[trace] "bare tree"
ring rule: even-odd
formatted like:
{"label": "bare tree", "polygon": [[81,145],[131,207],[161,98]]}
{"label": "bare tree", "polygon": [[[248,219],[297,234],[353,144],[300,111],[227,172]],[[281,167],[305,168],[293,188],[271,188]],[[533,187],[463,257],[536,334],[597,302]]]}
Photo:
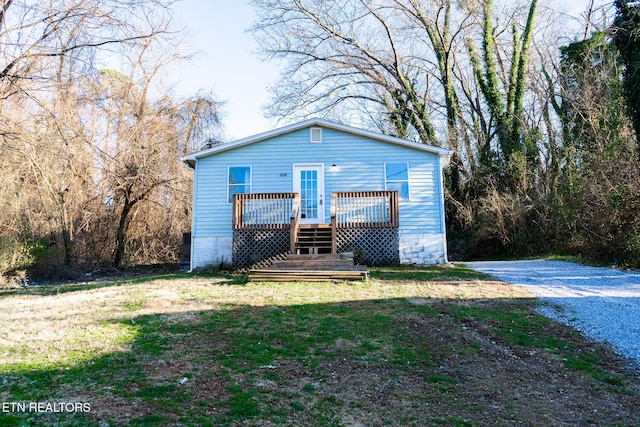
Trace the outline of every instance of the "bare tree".
{"label": "bare tree", "polygon": [[438,143],[435,129],[431,118],[432,92],[429,80],[437,70],[437,64],[412,55],[410,46],[415,43],[414,29],[404,27],[405,22],[395,8],[368,1],[337,2],[290,0],[286,1],[256,0],[252,2],[261,10],[261,21],[253,28],[267,57],[283,60],[286,64],[281,80],[274,90],[275,96],[270,114],[274,116],[291,117],[312,114],[332,114],[338,106],[358,106],[375,111],[380,111],[388,117],[394,133],[404,136],[415,134],[424,143]]}
{"label": "bare tree", "polygon": [[0,94],[6,97],[18,90],[23,82],[44,81],[49,78],[48,67],[50,60],[70,55],[91,62],[98,49],[104,52],[112,52],[124,45],[133,45],[141,40],[150,39],[169,32],[170,15],[167,10],[172,1],[122,0],[79,0],[75,1],[55,0],[40,1],[28,0],[1,0],[0,6]]}
{"label": "bare tree", "polygon": [[[270,110],[271,115],[287,118],[312,114],[335,115],[357,123],[353,116],[374,123],[385,132],[451,148],[455,153],[447,180],[449,222],[468,235],[482,235],[475,232],[500,216],[511,220],[492,228],[500,232],[495,248],[520,242],[524,248],[540,230],[542,205],[538,190],[547,186],[545,155],[553,154],[555,183],[559,174],[558,139],[550,146],[543,138],[555,134],[558,120],[549,107],[549,96],[542,71],[545,65],[552,70],[557,62],[557,37],[547,38],[549,26],[554,24],[550,8],[538,12],[538,0],[524,0],[516,3],[496,0],[455,2],[451,0],[352,0],[347,2],[310,0],[253,0],[261,15],[253,29],[266,57],[282,61],[284,66],[281,80],[273,89],[274,95]],[[541,26],[536,18],[542,13],[548,17]]]}
{"label": "bare tree", "polygon": [[[524,102],[528,69],[529,47],[533,39],[533,24],[537,1],[529,2],[522,34],[517,30],[526,7],[518,4],[504,11],[499,26],[494,23],[491,0],[476,2],[406,0],[378,1],[355,0],[347,2],[308,0],[253,0],[261,15],[253,29],[266,57],[283,61],[285,65],[280,82],[273,88],[274,96],[269,112],[273,116],[288,118],[317,114],[351,117],[348,111],[356,107],[360,118],[371,118],[382,130],[428,143],[447,146],[455,151],[454,164],[467,182],[476,172],[479,153],[489,145],[495,132],[500,136],[500,153],[512,150],[506,138],[520,137],[525,123]],[[475,38],[481,41],[484,53],[481,62],[473,47]],[[503,33],[508,29],[514,36],[506,41]]]}
{"label": "bare tree", "polygon": [[[138,0],[90,0],[37,2],[6,0],[1,3],[0,32],[0,169],[4,179],[0,196],[0,273],[41,260],[51,265],[121,265],[123,261],[152,262],[175,259],[181,232],[188,227],[190,219],[190,175],[177,159],[195,145],[197,138],[214,137],[219,129],[218,103],[208,95],[184,100],[170,96],[159,81],[165,65],[178,59],[174,34],[170,29],[170,2]],[[97,68],[116,57],[125,67],[120,71]]]}
{"label": "bare tree", "polygon": [[[112,263],[116,268],[122,263],[126,251],[127,235],[132,229],[132,222],[139,220],[137,225],[147,229],[146,233],[138,231],[139,236],[148,235],[158,232],[146,227],[154,214],[163,216],[163,211],[169,211],[172,197],[166,195],[181,187],[184,192],[187,179],[186,172],[177,159],[191,148],[193,136],[201,136],[219,126],[217,104],[213,99],[201,96],[178,103],[169,94],[153,94],[156,78],[164,66],[172,61],[172,55],[163,55],[154,50],[151,42],[145,42],[139,46],[132,58],[129,74],[125,74],[111,70],[103,70],[95,80],[93,99],[97,106],[93,120],[103,125],[96,133],[104,141],[102,145],[94,138],[94,149],[99,159],[97,167],[102,178],[101,189],[106,206],[113,216],[115,231]],[[180,231],[189,225],[182,222]],[[160,210],[152,208],[160,205]]]}

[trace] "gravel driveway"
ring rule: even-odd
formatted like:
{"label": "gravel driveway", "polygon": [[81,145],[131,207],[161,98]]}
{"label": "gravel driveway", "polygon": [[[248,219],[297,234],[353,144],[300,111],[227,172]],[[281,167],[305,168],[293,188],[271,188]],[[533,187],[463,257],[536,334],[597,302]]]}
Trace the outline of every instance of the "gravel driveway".
{"label": "gravel driveway", "polygon": [[526,288],[541,300],[550,303],[542,305],[539,310],[542,314],[570,325],[599,341],[608,342],[622,355],[640,362],[640,272],[625,272],[607,268],[589,267],[567,262],[538,260],[531,261],[493,261],[464,263],[469,267],[481,272],[489,274],[503,281]]}

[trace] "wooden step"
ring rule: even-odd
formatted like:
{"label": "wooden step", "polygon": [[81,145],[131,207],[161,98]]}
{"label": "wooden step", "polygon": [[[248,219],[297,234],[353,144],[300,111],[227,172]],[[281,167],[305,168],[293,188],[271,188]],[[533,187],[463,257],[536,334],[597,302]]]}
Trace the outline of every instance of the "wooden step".
{"label": "wooden step", "polygon": [[299,268],[324,266],[329,267],[326,269],[330,269],[335,266],[337,267],[346,266],[353,266],[353,260],[344,260],[322,259],[306,259],[294,260],[288,259],[286,260],[280,260],[272,262],[272,267],[277,268]]}
{"label": "wooden step", "polygon": [[315,240],[313,239],[320,240],[325,240],[330,241],[332,237],[330,234],[326,235],[320,235],[302,234],[298,234],[297,236],[297,240],[302,240],[300,239],[309,240]]}
{"label": "wooden step", "polygon": [[304,240],[307,241],[317,241],[315,240],[321,241],[319,240],[326,241],[331,241],[331,235],[326,236],[318,235],[311,235],[299,234],[298,237],[298,241]]}
{"label": "wooden step", "polygon": [[[253,282],[262,281],[276,281],[280,282],[301,281],[319,281],[342,280],[367,280],[368,276],[368,272],[365,266],[365,269],[349,270],[297,270],[263,269],[250,271],[249,276],[249,280]],[[357,268],[362,266],[353,266]]]}
{"label": "wooden step", "polygon": [[326,242],[330,243],[331,242],[331,238],[321,238],[318,236],[299,236],[297,240],[300,243],[305,243],[322,242]]}
{"label": "wooden step", "polygon": [[332,249],[332,245],[330,243],[326,244],[324,243],[312,242],[311,244],[307,244],[297,243],[296,246],[298,248],[315,248],[328,249]]}
{"label": "wooden step", "polygon": [[323,246],[296,246],[295,251],[295,252],[303,255],[318,254],[327,254],[331,253],[332,249],[331,247]]}
{"label": "wooden step", "polygon": [[289,262],[281,263],[275,263],[267,269],[290,270],[338,270],[343,271],[348,270],[352,270],[354,266],[352,263],[332,264],[323,263],[321,264],[313,264],[308,262],[294,261]]}
{"label": "wooden step", "polygon": [[285,259],[294,259],[298,260],[305,259],[303,260],[310,259],[337,260],[341,260],[345,259],[349,260],[353,260],[353,252],[343,252],[345,253],[331,254],[315,254],[311,255],[307,254],[292,254],[290,253],[286,255]]}
{"label": "wooden step", "polygon": [[336,254],[287,254],[284,260],[274,260],[272,266],[249,270],[249,281],[320,281],[343,280],[368,280],[368,267],[353,264],[353,252]]}
{"label": "wooden step", "polygon": [[321,275],[330,272],[364,272],[368,271],[367,266],[355,265],[351,265],[347,266],[344,265],[340,266],[335,266],[335,268],[291,268],[287,269],[283,268],[273,268],[273,267],[254,269],[250,270],[250,273],[261,272],[268,272],[272,271],[282,273],[284,272],[294,274],[302,272],[306,273],[317,274]]}
{"label": "wooden step", "polygon": [[301,224],[297,234],[294,249],[294,253],[307,254],[329,253],[333,251],[333,237],[331,224]]}
{"label": "wooden step", "polygon": [[331,224],[299,224],[299,226],[300,230],[313,228],[320,229],[331,229]]}
{"label": "wooden step", "polygon": [[249,281],[252,282],[317,282],[342,281],[367,281],[367,277],[355,276],[337,276],[315,277],[303,276],[305,275],[297,276],[292,276],[288,275],[282,276],[268,275],[270,276],[249,275]]}

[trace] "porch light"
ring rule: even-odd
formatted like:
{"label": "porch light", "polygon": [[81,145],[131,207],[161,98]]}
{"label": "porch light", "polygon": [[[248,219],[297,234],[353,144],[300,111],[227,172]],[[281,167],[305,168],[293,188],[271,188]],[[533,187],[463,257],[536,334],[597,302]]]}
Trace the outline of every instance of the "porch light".
{"label": "porch light", "polygon": [[336,164],[332,164],[331,169],[332,172],[336,172],[338,168]]}

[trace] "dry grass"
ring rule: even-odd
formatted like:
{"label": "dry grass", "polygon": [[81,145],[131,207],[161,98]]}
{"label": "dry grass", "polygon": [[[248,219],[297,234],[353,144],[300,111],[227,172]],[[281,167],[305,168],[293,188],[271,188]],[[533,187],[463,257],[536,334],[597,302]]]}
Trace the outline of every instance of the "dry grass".
{"label": "dry grass", "polygon": [[633,425],[640,422],[634,406],[640,389],[638,378],[608,349],[592,344],[568,328],[542,318],[532,311],[534,302],[525,291],[460,268],[449,269],[383,269],[374,271],[368,283],[245,283],[241,277],[201,277],[183,276],[33,288],[0,293],[0,401],[82,400],[92,403],[90,414],[0,414],[0,426],[29,424],[81,426],[149,425],[434,425],[455,426],[478,425],[565,425],[560,419],[572,420],[569,425]]}
{"label": "dry grass", "polygon": [[[4,325],[0,333],[0,364],[32,364],[40,366],[54,366],[58,363],[81,362],[76,350],[81,349],[87,358],[113,352],[126,350],[135,329],[135,324],[127,325],[115,321],[153,314],[182,314],[183,318],[190,313],[218,309],[229,305],[246,306],[281,306],[399,298],[455,299],[529,298],[530,294],[524,290],[500,282],[487,280],[431,281],[409,280],[373,280],[368,283],[331,284],[323,283],[284,283],[232,285],[230,279],[193,277],[179,280],[154,280],[142,283],[112,285],[108,283],[103,287],[75,292],[69,287],[60,287],[61,293],[50,295],[27,294],[7,295],[0,300],[0,324]],[[182,316],[173,316],[174,322]]]}

